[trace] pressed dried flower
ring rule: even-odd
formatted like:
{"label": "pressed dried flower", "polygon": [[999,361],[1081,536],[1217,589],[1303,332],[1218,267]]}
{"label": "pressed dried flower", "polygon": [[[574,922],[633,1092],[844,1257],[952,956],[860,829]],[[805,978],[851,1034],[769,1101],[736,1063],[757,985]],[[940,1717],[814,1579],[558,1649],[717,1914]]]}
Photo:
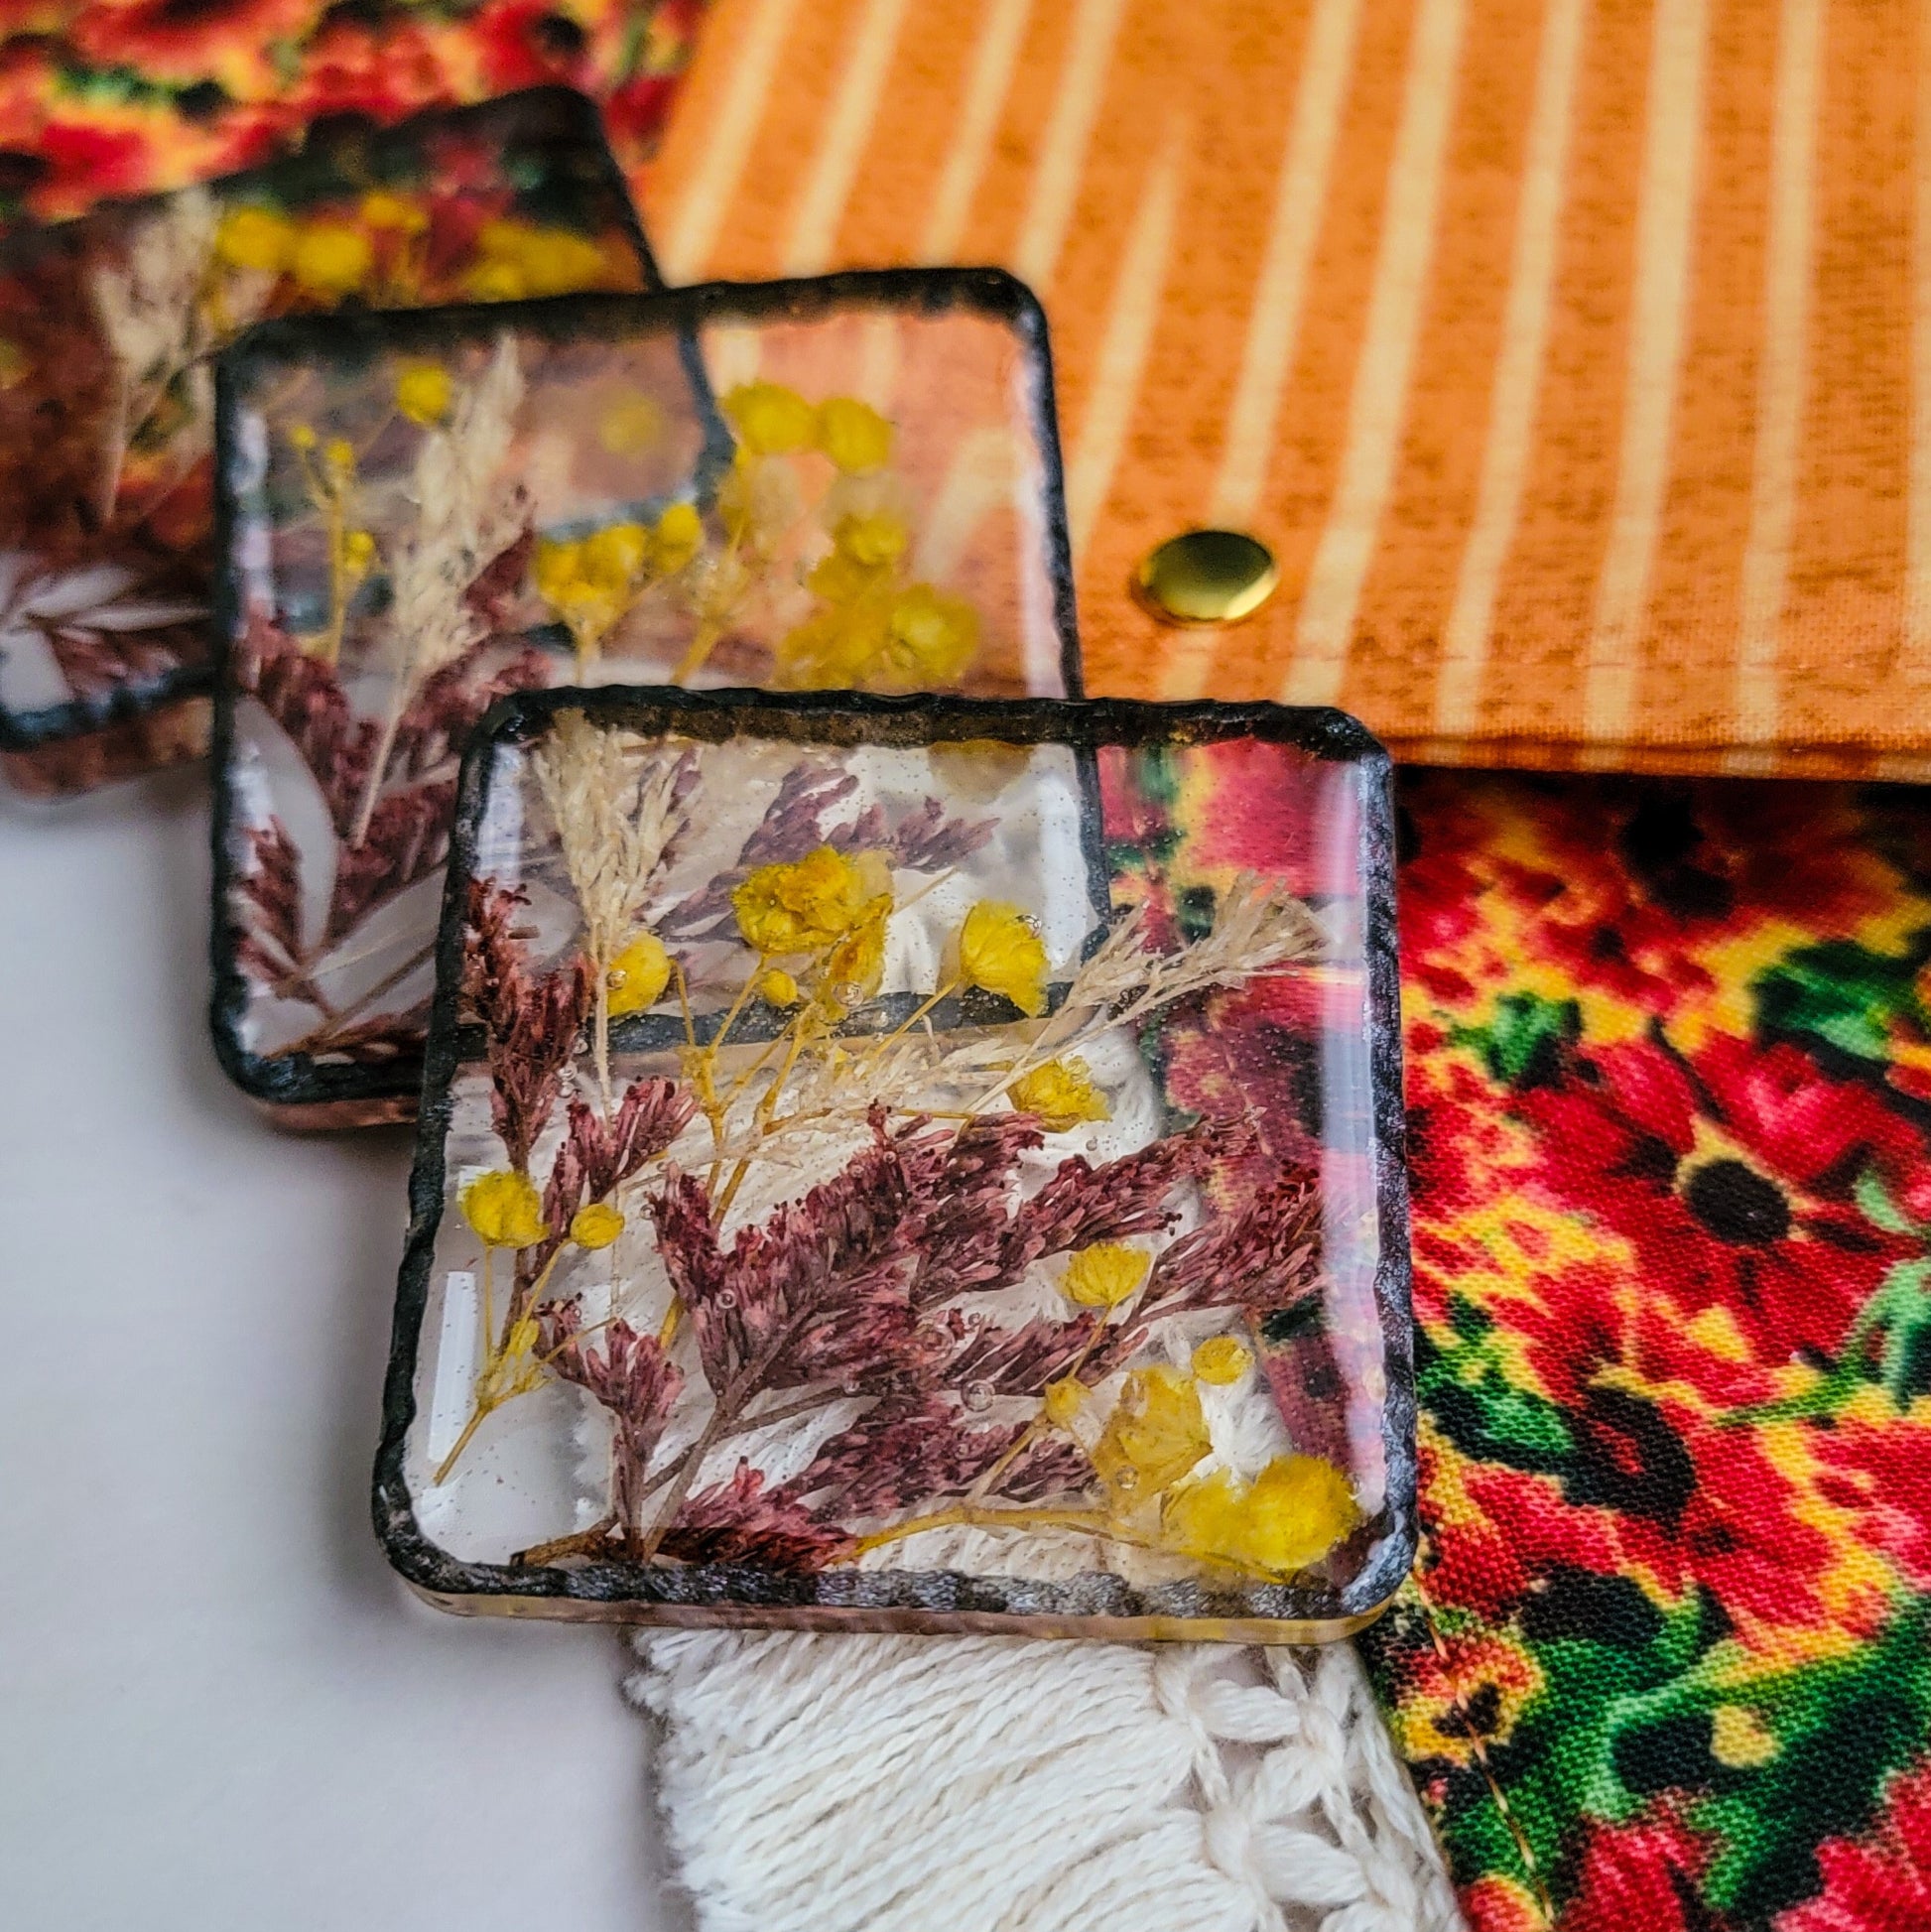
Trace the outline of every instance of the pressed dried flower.
{"label": "pressed dried flower", "polygon": [[624,1214],[606,1203],[591,1203],[578,1210],[569,1224],[569,1238],[575,1245],[587,1250],[597,1250],[607,1247],[617,1239],[626,1224]]}
{"label": "pressed dried flower", "polygon": [[834,397],[821,404],[818,414],[816,446],[844,473],[861,474],[880,469],[891,457],[894,429],[889,421],[869,405],[853,397]]}
{"label": "pressed dried flower", "polygon": [[1269,1577],[1287,1577],[1317,1561],[1361,1520],[1346,1474],[1325,1459],[1296,1455],[1272,1460],[1248,1485],[1223,1470],[1175,1491],[1166,1503],[1162,1521],[1162,1542],[1185,1555]]}
{"label": "pressed dried flower", "polygon": [[1014,1110],[1034,1115],[1047,1132],[1064,1132],[1079,1124],[1109,1119],[1111,1110],[1105,1096],[1094,1087],[1086,1061],[1076,1057],[1046,1063],[1013,1082],[1007,1094]]}
{"label": "pressed dried flower", "polygon": [[878,910],[831,948],[826,958],[823,982],[824,995],[828,1004],[838,1011],[848,1011],[876,993],[882,979],[889,900],[873,901]]}
{"label": "pressed dried flower", "polygon": [[1020,909],[1006,902],[980,901],[969,910],[963,925],[959,945],[961,977],[966,984],[1004,996],[1030,1017],[1044,1012],[1046,1001],[1047,955],[1035,930]]}
{"label": "pressed dried flower", "polygon": [[425,427],[440,423],[448,416],[453,397],[453,384],[448,369],[434,360],[407,364],[399,374],[395,386],[396,405],[401,414],[412,422]]}
{"label": "pressed dried flower", "polygon": [[1044,1391],[1042,1406],[1046,1419],[1056,1427],[1067,1428],[1076,1418],[1088,1399],[1089,1391],[1076,1375],[1067,1375],[1048,1383]]}
{"label": "pressed dried flower", "polygon": [[360,218],[370,228],[412,234],[422,233],[429,225],[429,214],[419,202],[387,191],[375,190],[364,194],[359,205]]}
{"label": "pressed dried flower", "polygon": [[797,861],[763,866],[753,870],[731,894],[739,928],[748,946],[767,959],[828,949],[889,908],[889,888],[881,895],[878,868],[851,859],[829,845],[822,845]]}
{"label": "pressed dried flower", "polygon": [[[839,518],[834,528],[835,557],[871,574],[897,563],[909,546],[910,534],[904,519],[888,510],[878,510],[863,514],[849,513]],[[841,586],[855,590],[863,585],[847,578],[822,577],[815,571],[811,587],[832,598]]]}
{"label": "pressed dried flower", "polygon": [[242,204],[229,209],[222,215],[214,240],[214,255],[226,266],[253,272],[279,274],[286,270],[295,239],[295,225],[277,211],[254,204]]}
{"label": "pressed dried flower", "polygon": [[638,934],[613,957],[606,971],[608,1016],[614,1019],[650,1009],[663,997],[671,979],[671,961],[667,950],[656,936],[647,932]]}
{"label": "pressed dried flower", "polygon": [[533,1246],[551,1231],[543,1219],[541,1197],[528,1175],[512,1170],[496,1170],[478,1177],[460,1192],[459,1207],[470,1226],[488,1246],[517,1249]]}
{"label": "pressed dried flower", "polygon": [[776,455],[792,453],[811,448],[817,439],[819,414],[805,398],[786,386],[759,380],[733,387],[722,399],[722,408],[747,451],[754,455]]}
{"label": "pressed dried flower", "polygon": [[575,540],[542,539],[537,543],[533,579],[537,589],[567,623],[580,651],[592,652],[631,605],[651,558],[651,533],[638,523],[617,523]]}
{"label": "pressed dried flower", "polygon": [[368,574],[375,561],[377,550],[375,538],[369,530],[356,528],[345,531],[342,542],[342,566],[350,577],[358,581]]}
{"label": "pressed dried flower", "polygon": [[685,568],[704,546],[703,520],[695,505],[687,502],[674,502],[663,511],[653,531],[652,567],[659,577],[674,576]]}
{"label": "pressed dried flower", "polygon": [[797,1004],[801,996],[800,989],[792,975],[777,968],[770,968],[761,975],[758,984],[759,995],[766,1003],[781,1009]]}
{"label": "pressed dried flower", "polygon": [[887,622],[888,638],[882,662],[874,668],[871,682],[894,689],[956,683],[972,661],[978,648],[978,614],[968,602],[924,583],[913,583],[896,596]]}
{"label": "pressed dried flower", "polygon": [[1191,1472],[1213,1448],[1197,1390],[1191,1378],[1160,1364],[1130,1372],[1103,1433],[1092,1452],[1094,1467],[1107,1486],[1129,1506],[1163,1492]]}
{"label": "pressed dried flower", "polygon": [[373,247],[367,235],[358,226],[336,221],[319,221],[299,229],[289,256],[288,269],[302,290],[320,296],[338,297],[358,291],[365,283],[373,266]]}
{"label": "pressed dried flower", "polygon": [[481,260],[468,278],[469,291],[482,299],[498,300],[560,295],[593,287],[604,277],[606,265],[602,250],[595,242],[566,229],[539,227],[515,219],[500,218],[483,223],[476,237]]}
{"label": "pressed dried flower", "polygon": [[1254,1359],[1250,1351],[1233,1336],[1222,1335],[1205,1340],[1194,1350],[1191,1361],[1192,1372],[1199,1381],[1216,1386],[1227,1386],[1238,1382],[1250,1369]]}
{"label": "pressed dried flower", "polygon": [[1081,1250],[1073,1256],[1062,1279],[1062,1288],[1070,1300],[1085,1307],[1114,1308],[1131,1297],[1146,1279],[1151,1263],[1148,1253],[1119,1243],[1101,1242]]}

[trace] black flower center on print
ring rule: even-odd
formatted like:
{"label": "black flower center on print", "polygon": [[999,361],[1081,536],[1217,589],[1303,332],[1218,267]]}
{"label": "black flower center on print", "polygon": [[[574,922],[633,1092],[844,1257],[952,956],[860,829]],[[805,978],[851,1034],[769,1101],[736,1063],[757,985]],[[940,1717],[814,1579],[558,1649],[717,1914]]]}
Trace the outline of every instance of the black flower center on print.
{"label": "black flower center on print", "polygon": [[1692,1216],[1717,1237],[1738,1246],[1768,1246],[1789,1235],[1792,1212],[1784,1195],[1775,1184],[1735,1158],[1723,1158],[1697,1168],[1686,1182],[1683,1199]]}

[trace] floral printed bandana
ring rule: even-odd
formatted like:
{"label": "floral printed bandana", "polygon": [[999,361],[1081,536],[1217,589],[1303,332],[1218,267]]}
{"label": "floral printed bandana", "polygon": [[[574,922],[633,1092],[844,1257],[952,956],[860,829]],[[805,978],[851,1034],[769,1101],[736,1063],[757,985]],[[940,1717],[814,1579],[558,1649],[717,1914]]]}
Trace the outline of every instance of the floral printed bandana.
{"label": "floral printed bandana", "polygon": [[1407,781],[1403,913],[1424,1544],[1415,1579],[1366,1645],[1394,1734],[1432,1810],[1478,1932],[1899,1932],[1931,1924],[1931,802],[1914,793],[1779,785],[1540,782],[1438,772]]}
{"label": "floral printed bandana", "polygon": [[385,123],[437,105],[457,104],[551,83],[572,85],[601,101],[613,147],[627,168],[640,162],[661,128],[703,13],[703,0],[438,0],[347,6],[313,0],[0,0],[0,216],[24,213],[47,219],[80,212],[97,198],[167,190],[258,165],[296,147],[315,120],[353,112]]}

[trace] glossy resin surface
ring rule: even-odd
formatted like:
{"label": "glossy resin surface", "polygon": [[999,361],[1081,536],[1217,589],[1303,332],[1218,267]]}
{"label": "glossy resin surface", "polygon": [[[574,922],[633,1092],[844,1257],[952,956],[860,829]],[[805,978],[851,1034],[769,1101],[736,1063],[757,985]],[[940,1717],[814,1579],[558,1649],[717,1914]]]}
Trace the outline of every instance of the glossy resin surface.
{"label": "glossy resin surface", "polygon": [[440,877],[462,734],[505,692],[561,683],[649,682],[1060,695],[1078,679],[1044,323],[1025,291],[998,273],[933,271],[456,312],[277,323],[223,363],[220,443],[229,665],[222,692],[216,1031],[229,1070],[262,1099],[332,1118],[390,1114],[414,1098],[428,998]]}
{"label": "glossy resin surface", "polygon": [[613,692],[522,699],[470,758],[453,860],[376,1512],[393,1560],[450,1608],[929,1628],[1324,1636],[1354,1626],[1386,1600],[1413,1553],[1413,1450],[1386,759],[1340,714],[1255,708],[676,697]]}
{"label": "glossy resin surface", "polygon": [[300,158],[160,197],[106,205],[78,221],[18,233],[0,248],[0,752],[12,781],[31,791],[73,790],[206,748],[209,585],[213,547],[211,357],[256,321],[287,314],[394,309],[656,286],[656,275],[591,103],[568,90],[540,89],[475,108],[425,114],[388,131],[322,132]]}

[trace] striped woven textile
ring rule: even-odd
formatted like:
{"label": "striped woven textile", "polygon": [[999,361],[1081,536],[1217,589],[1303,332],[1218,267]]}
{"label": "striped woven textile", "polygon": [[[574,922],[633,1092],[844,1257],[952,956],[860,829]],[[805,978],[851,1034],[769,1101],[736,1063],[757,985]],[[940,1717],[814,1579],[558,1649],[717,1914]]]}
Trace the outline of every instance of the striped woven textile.
{"label": "striped woven textile", "polygon": [[[1342,703],[1409,757],[1428,761],[1931,777],[1931,16],[1922,0],[715,0],[686,92],[643,190],[665,268],[677,280],[937,260],[1004,262],[1042,293],[1054,322],[1085,637],[1095,691]],[[1249,527],[1277,551],[1282,590],[1260,616],[1232,631],[1161,631],[1127,596],[1129,572],[1152,543],[1201,522]]]}

